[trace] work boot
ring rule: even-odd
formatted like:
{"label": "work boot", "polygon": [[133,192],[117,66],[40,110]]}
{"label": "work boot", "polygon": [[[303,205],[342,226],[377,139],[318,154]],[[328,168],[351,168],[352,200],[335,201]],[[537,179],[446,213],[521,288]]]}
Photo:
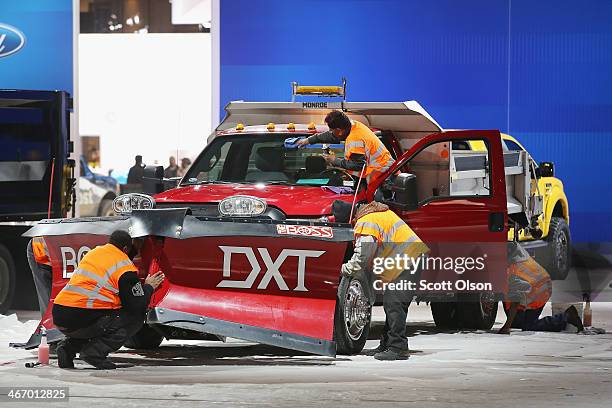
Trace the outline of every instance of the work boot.
{"label": "work boot", "polygon": [[375,359],[383,361],[406,360],[409,358],[409,354],[407,350],[405,351],[397,352],[391,349],[386,350],[378,353],[374,355]]}
{"label": "work boot", "polygon": [[68,369],[74,369],[74,358],[77,356],[70,350],[66,340],[62,340],[56,347],[56,352],[58,360],[58,364],[59,368]]}
{"label": "work boot", "polygon": [[116,365],[107,358],[106,358],[102,360],[85,355],[85,356],[81,354],[80,359],[93,366],[97,369],[100,370],[107,370],[116,369],[117,367]]}
{"label": "work boot", "polygon": [[369,356],[373,356],[386,350],[387,350],[387,347],[381,343],[376,348],[364,350],[363,353],[364,355]]}
{"label": "work boot", "polygon": [[572,325],[577,327],[579,333],[583,331],[584,331],[584,326],[578,312],[576,308],[573,305],[566,309],[564,313],[566,317],[568,323],[572,324]]}

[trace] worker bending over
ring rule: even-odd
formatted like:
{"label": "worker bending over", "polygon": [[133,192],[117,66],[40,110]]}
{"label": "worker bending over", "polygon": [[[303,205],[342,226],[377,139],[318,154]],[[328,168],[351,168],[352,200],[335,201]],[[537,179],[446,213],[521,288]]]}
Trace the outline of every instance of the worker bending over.
{"label": "worker bending over", "polygon": [[369,181],[373,175],[382,173],[390,168],[394,161],[389,151],[374,133],[365,125],[357,121],[351,121],[347,115],[340,111],[335,110],[326,115],[325,121],[331,131],[317,134],[298,141],[297,146],[321,143],[338,143],[345,140],[344,159],[337,158],[332,154],[323,156],[328,164],[345,169],[353,175],[359,176],[365,163],[366,166],[364,177]]}
{"label": "worker bending over", "polygon": [[515,242],[508,242],[508,295],[504,306],[508,321],[499,329],[498,334],[509,334],[511,328],[517,328],[526,331],[540,331],[559,332],[565,330],[568,322],[577,327],[579,333],[585,329],[575,306],[571,306],[562,313],[539,319],[543,309],[550,298],[552,291],[552,283],[548,272],[534,260],[521,245]]}
{"label": "worker bending over", "polygon": [[161,271],[146,278],[143,286],[137,275],[137,269],[127,254],[134,256],[140,248],[140,242],[132,239],[126,231],[118,230],[111,234],[109,242],[90,251],[82,258],[68,283],[55,298],[52,312],[55,325],[66,337],[57,347],[58,364],[60,368],[74,368],[73,360],[79,352],[80,359],[99,369],[113,369],[117,367],[107,358],[109,353],[117,350],[143,326],[146,310],[153,292],[165,278]]}
{"label": "worker bending over", "polygon": [[[414,259],[427,252],[428,248],[419,238],[409,226],[384,204],[375,201],[360,207],[357,211],[354,230],[355,242],[355,251],[353,257],[340,268],[343,276],[353,276],[366,273],[373,273],[372,265],[375,258],[394,258],[398,255]],[[408,309],[415,292],[405,289],[389,289],[388,284],[383,295],[383,305],[386,317],[384,330],[378,347],[366,353],[379,360],[405,360],[409,358],[408,343],[406,332],[406,322]],[[416,281],[418,277],[414,270],[408,269],[404,270],[400,264],[385,269],[374,277],[385,283],[398,283],[402,281]]]}

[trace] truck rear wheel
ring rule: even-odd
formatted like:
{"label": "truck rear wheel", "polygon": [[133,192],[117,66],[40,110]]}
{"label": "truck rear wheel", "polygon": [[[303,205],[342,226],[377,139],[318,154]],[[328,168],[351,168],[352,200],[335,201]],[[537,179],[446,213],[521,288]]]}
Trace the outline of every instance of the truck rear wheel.
{"label": "truck rear wheel", "polygon": [[542,252],[542,255],[538,261],[547,270],[552,280],[564,280],[567,276],[569,272],[571,260],[571,244],[569,227],[563,218],[559,217],[552,217],[548,234],[546,240],[548,244]]}
{"label": "truck rear wheel", "polygon": [[437,328],[444,329],[455,329],[459,327],[459,318],[458,313],[457,302],[453,301],[451,302],[431,302],[430,307],[433,318]]}
{"label": "truck rear wheel", "polygon": [[338,287],[338,295],[336,305],[334,321],[334,339],[336,343],[337,354],[351,355],[359,353],[364,347],[368,337],[371,319],[371,306],[367,295],[365,283],[357,278],[349,278],[343,276]]}
{"label": "truck rear wheel", "polygon": [[482,293],[478,295],[479,300],[475,301],[462,301],[458,303],[459,314],[462,328],[481,330],[490,330],[495,323],[498,307],[498,301],[496,297],[493,293]]}
{"label": "truck rear wheel", "polygon": [[15,292],[15,281],[16,277],[15,272],[15,267],[13,259],[6,247],[0,245],[0,314],[5,314],[9,309],[13,300]]}
{"label": "truck rear wheel", "polygon": [[137,349],[154,349],[159,347],[164,337],[154,329],[150,326],[145,324],[138,332],[127,340],[124,345],[126,348]]}

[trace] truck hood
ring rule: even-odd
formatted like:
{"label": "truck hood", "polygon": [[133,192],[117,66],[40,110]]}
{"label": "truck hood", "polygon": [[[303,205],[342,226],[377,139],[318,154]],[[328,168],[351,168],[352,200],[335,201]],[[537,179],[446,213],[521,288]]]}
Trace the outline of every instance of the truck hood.
{"label": "truck hood", "polygon": [[336,200],[352,202],[353,196],[349,194],[337,194],[317,186],[258,185],[242,184],[203,184],[205,185],[185,186],[166,191],[155,196],[156,203],[191,203],[196,204],[217,203],[228,197],[236,195],[248,195],[266,200],[268,205],[278,208],[288,216],[318,216],[331,214],[332,203]]}

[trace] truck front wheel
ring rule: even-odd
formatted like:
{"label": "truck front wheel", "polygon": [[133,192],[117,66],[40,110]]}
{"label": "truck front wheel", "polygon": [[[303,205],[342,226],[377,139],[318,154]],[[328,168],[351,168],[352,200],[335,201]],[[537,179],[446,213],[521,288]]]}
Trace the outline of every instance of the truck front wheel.
{"label": "truck front wheel", "polygon": [[16,277],[15,272],[15,267],[13,259],[6,247],[0,245],[0,314],[5,314],[8,310],[12,303],[15,291],[15,281]]}
{"label": "truck front wheel", "polygon": [[552,280],[564,280],[567,276],[569,272],[571,260],[570,233],[569,228],[565,220],[560,217],[551,217],[549,232],[546,240],[548,244],[544,250],[539,261],[549,274]]}
{"label": "truck front wheel", "polygon": [[458,328],[460,323],[459,320],[457,302],[453,301],[449,301],[445,302],[431,302],[430,307],[433,318],[437,328],[444,329],[454,329]]}
{"label": "truck front wheel", "polygon": [[343,276],[338,287],[338,295],[335,312],[334,323],[334,339],[336,343],[337,354],[351,355],[361,352],[367,340],[369,332],[371,319],[371,306],[367,295],[365,283],[357,278],[351,278]]}

